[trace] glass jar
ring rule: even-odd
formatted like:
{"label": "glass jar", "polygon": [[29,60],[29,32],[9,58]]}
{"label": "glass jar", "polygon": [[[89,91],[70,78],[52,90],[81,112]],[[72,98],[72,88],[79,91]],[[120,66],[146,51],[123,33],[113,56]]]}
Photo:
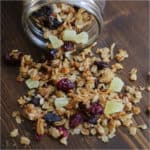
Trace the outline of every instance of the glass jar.
{"label": "glass jar", "polygon": [[22,18],[22,23],[24,30],[27,35],[31,40],[34,43],[38,46],[45,49],[47,48],[47,42],[43,37],[43,32],[33,24],[30,18],[30,15],[35,11],[39,9],[40,7],[54,3],[64,3],[75,6],[80,8],[84,8],[87,12],[91,13],[94,17],[95,18],[91,25],[87,30],[86,32],[88,33],[89,37],[88,43],[83,45],[83,44],[78,47],[80,48],[84,48],[90,45],[94,42],[95,42],[100,33],[101,33],[103,24],[103,20],[102,16],[103,10],[105,6],[105,0],[25,0],[24,2]]}

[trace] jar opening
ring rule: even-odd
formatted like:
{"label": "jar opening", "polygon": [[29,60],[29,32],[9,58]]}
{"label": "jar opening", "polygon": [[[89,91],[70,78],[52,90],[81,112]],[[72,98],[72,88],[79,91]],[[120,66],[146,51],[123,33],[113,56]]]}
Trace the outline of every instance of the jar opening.
{"label": "jar opening", "polygon": [[[80,35],[77,37],[84,38],[85,32],[88,34],[88,38],[89,38],[87,43],[80,41],[84,41],[82,39],[76,40],[80,43],[77,43],[77,47],[84,48],[88,46],[94,42],[98,36],[100,32],[101,28],[97,19],[90,11],[80,7],[76,4],[72,5],[69,3],[56,3],[52,2],[54,3],[44,3],[40,5],[35,5],[28,7],[28,11],[24,11],[23,23],[25,24],[25,29],[28,35],[32,40],[33,42],[33,37],[34,35],[34,41],[37,45],[41,46],[41,42],[43,43],[42,46],[43,47],[47,46],[47,44],[51,47],[52,47],[51,42],[51,40],[49,45],[49,39],[48,34],[54,35],[60,39],[62,39],[64,35],[65,30],[72,30],[76,32],[76,34]],[[40,43],[38,43],[39,41],[40,39]],[[79,34],[82,33],[82,35]]]}

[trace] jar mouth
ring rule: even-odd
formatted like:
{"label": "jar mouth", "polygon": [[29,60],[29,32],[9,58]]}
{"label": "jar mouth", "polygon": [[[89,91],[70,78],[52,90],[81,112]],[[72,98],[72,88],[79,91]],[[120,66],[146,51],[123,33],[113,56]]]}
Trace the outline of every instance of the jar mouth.
{"label": "jar mouth", "polygon": [[[54,0],[56,1],[51,0],[51,2],[47,2],[39,5],[35,5],[27,7],[24,11],[22,17],[22,23],[24,27],[24,30],[29,38],[31,39],[31,41],[40,47],[44,49],[48,49],[47,46],[47,44],[49,41],[43,38],[43,34],[44,32],[36,26],[33,22],[30,17],[32,14],[34,12],[40,8],[49,4],[60,3],[66,3],[66,1],[64,0],[58,0],[60,1]],[[71,1],[67,1],[67,4],[75,6],[80,8],[84,8],[85,10],[93,15],[96,21],[96,22],[93,27],[89,29],[88,32],[92,32],[97,29],[99,30],[95,32],[97,34],[92,35],[92,39],[91,36],[87,44],[81,45],[83,44],[78,44],[77,49],[83,49],[89,46],[95,41],[96,41],[98,37],[102,30],[103,24],[103,20],[101,15],[99,11],[98,12],[99,8],[93,3],[93,5],[89,4],[88,4],[85,2],[78,3],[75,1],[69,0]],[[97,23],[98,28],[94,27],[96,26]]]}

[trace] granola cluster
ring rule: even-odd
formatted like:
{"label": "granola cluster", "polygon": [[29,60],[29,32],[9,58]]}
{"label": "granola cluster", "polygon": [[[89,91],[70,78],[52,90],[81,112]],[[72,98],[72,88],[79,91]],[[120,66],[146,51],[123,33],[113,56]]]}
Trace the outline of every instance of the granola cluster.
{"label": "granola cluster", "polygon": [[[22,55],[19,73],[17,80],[26,84],[29,89],[26,95],[22,96],[17,100],[22,110],[22,115],[29,120],[34,122],[36,129],[36,133],[39,137],[47,134],[60,141],[61,144],[67,145],[67,140],[70,135],[79,134],[96,136],[104,142],[107,142],[115,136],[118,127],[122,125],[128,127],[130,135],[135,135],[138,128],[146,129],[146,126],[135,126],[133,119],[133,115],[139,115],[141,112],[140,108],[136,106],[140,101],[142,97],[142,93],[138,87],[126,85],[117,73],[124,67],[120,62],[121,61],[128,57],[127,51],[120,49],[116,55],[112,57],[114,47],[114,43],[110,48],[98,48],[93,53],[93,47],[95,44],[77,54],[75,53],[76,49],[69,51],[63,51],[61,47],[54,53],[53,57],[50,57],[43,62],[35,62],[30,55]],[[21,143],[31,143],[28,139],[21,137]],[[112,58],[116,59],[116,63],[111,63]],[[18,133],[11,133],[13,137]],[[18,117],[18,112],[13,115]],[[136,73],[134,69],[132,72]]]}
{"label": "granola cluster", "polygon": [[59,48],[63,46],[64,45],[68,47],[68,44],[64,43],[68,41],[71,42],[73,46],[76,46],[76,44],[87,44],[88,40],[88,33],[86,32],[90,27],[94,19],[94,16],[85,10],[85,9],[72,6],[68,4],[62,3],[55,3],[57,4],[52,4],[44,6],[40,8],[34,12],[32,14],[30,17],[32,21],[39,29],[43,31],[43,36],[47,41],[47,46],[50,48]]}

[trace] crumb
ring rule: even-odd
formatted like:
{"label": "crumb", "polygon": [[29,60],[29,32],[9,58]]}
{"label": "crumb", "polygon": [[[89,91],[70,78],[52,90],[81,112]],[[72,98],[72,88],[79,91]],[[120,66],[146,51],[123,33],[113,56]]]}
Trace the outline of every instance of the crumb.
{"label": "crumb", "polygon": [[31,144],[30,143],[30,139],[28,137],[22,136],[21,136],[20,140],[20,144],[27,145]]}
{"label": "crumb", "polygon": [[132,70],[131,68],[130,75],[130,80],[132,81],[136,81],[137,79],[137,70],[138,69],[134,68]]}
{"label": "crumb", "polygon": [[19,135],[18,129],[16,128],[17,129],[13,129],[10,133],[10,135],[11,137],[15,137]]}

